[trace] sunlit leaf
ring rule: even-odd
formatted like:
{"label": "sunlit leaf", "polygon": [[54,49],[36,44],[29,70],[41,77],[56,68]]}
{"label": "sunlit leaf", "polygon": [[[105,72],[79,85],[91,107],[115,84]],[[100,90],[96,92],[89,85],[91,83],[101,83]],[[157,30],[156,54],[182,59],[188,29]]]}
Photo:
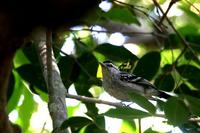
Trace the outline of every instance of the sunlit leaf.
{"label": "sunlit leaf", "polygon": [[19,77],[19,75],[15,72],[13,72],[15,78],[15,82],[14,86],[13,90],[14,89],[10,98],[9,99],[7,106],[7,111],[8,113],[12,111],[14,109],[15,109],[19,101],[21,94],[22,96],[23,85],[21,77]]}
{"label": "sunlit leaf", "polygon": [[197,23],[200,23],[200,20],[198,15],[190,11],[190,8],[186,6],[182,6],[180,7],[189,18]]}
{"label": "sunlit leaf", "polygon": [[136,132],[136,125],[134,121],[135,120],[128,120],[130,121],[126,120],[123,120],[122,125],[121,123],[120,131],[118,132],[122,133],[125,132],[129,133],[133,133]]}
{"label": "sunlit leaf", "polygon": [[21,49],[17,50],[17,51],[14,58],[13,63],[14,61],[14,67],[16,68],[22,65],[26,64],[30,64],[30,61],[29,60],[25,55]]}
{"label": "sunlit leaf", "polygon": [[159,52],[150,52],[146,54],[140,59],[139,60],[133,73],[136,75],[143,77],[146,79],[150,80],[154,77],[158,70],[160,66],[161,57]]}
{"label": "sunlit leaf", "polygon": [[138,118],[142,118],[150,116],[150,114],[146,112],[140,110],[128,108],[117,108],[115,109],[111,109],[104,113],[103,115],[110,116],[108,117],[113,117],[122,119],[126,119],[130,120]]}
{"label": "sunlit leaf", "polygon": [[179,125],[184,123],[189,119],[190,115],[189,110],[186,106],[182,101],[175,97],[173,97],[169,99],[166,103],[164,107],[164,111],[167,118],[172,125]]}
{"label": "sunlit leaf", "polygon": [[18,110],[19,118],[18,120],[21,124],[23,131],[26,132],[26,129],[27,131],[30,123],[30,119],[33,113],[34,111],[35,113],[36,108],[36,104],[33,98],[33,96],[29,90],[24,86],[24,87],[21,86],[23,90],[24,99],[21,106],[20,106]]}

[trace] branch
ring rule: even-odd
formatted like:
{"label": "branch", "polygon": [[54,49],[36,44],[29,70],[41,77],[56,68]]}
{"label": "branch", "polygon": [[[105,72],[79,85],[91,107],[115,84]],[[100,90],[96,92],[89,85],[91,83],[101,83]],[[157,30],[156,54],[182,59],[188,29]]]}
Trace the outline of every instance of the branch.
{"label": "branch", "polygon": [[[197,55],[197,54],[190,45],[184,38],[176,29],[172,23],[167,16],[165,18],[166,20],[169,24],[180,40],[182,44],[183,42],[183,46],[184,45],[189,49],[196,59],[197,59],[198,63],[200,63],[200,61]],[[159,8],[159,9],[162,13],[163,15],[164,13],[164,12],[157,1],[155,0],[151,0],[154,2],[155,6]]]}
{"label": "branch", "polygon": [[191,6],[200,14],[200,10],[197,8],[199,7],[197,7],[188,0],[184,0]]}
{"label": "branch", "polygon": [[60,77],[60,73],[57,65],[55,61],[54,55],[51,46],[51,31],[47,31],[47,35],[46,33],[46,29],[42,28],[38,28],[34,33],[34,37],[33,35],[34,40],[36,43],[37,50],[39,57],[40,62],[42,67],[43,67],[43,73],[45,80],[47,86],[49,99],[48,106],[49,110],[53,123],[54,132],[57,133],[68,133],[68,130],[61,130],[63,131],[58,130],[58,129],[63,122],[64,121],[67,119],[66,110],[65,95],[66,94],[62,93],[66,91],[64,86]]}
{"label": "branch", "polygon": [[66,97],[69,98],[75,99],[83,102],[93,103],[102,104],[108,105],[116,107],[120,107],[120,108],[124,107],[128,107],[126,106],[122,103],[118,103],[106,101],[94,98],[92,98],[84,96],[73,95],[68,93],[66,93]]}
{"label": "branch", "polygon": [[171,0],[166,11],[161,18],[159,24],[158,25],[160,26],[165,18],[166,18],[169,11],[174,4],[180,0]]}
{"label": "branch", "polygon": [[[84,96],[74,95],[70,94],[66,92],[65,94],[67,98],[75,99],[83,102],[94,103],[98,104],[102,104],[111,106],[121,108],[132,108],[129,106],[127,106],[120,102],[111,102],[98,99]],[[200,118],[196,118],[192,117],[187,121],[192,122],[200,122]],[[158,117],[165,118],[167,117],[163,114],[154,114],[153,117]]]}
{"label": "branch", "polygon": [[[135,6],[131,4],[125,3],[117,0],[113,0],[113,1],[126,6],[134,10],[135,11],[139,12],[146,16],[149,20],[151,23],[152,21],[152,23],[158,31],[162,31],[162,30],[158,24],[156,24],[160,22],[155,18],[153,16],[149,15],[149,13],[139,8],[143,8],[144,10],[144,7],[140,6]],[[161,25],[165,27],[165,25],[161,24]]]}
{"label": "branch", "polygon": [[[164,38],[168,37],[164,34],[162,34],[154,32],[148,32],[140,31],[136,29],[131,28],[133,29],[129,29],[134,26],[132,26],[126,27],[124,24],[122,25],[115,23],[113,23],[109,22],[112,24],[109,24],[109,29],[110,27],[110,25],[115,26],[119,29],[115,30],[97,30],[86,28],[79,30],[69,30],[72,31],[87,31],[101,33],[106,33],[111,34],[115,32],[119,32],[120,30],[120,34],[121,33],[128,36],[137,35],[152,35]],[[127,29],[127,31],[122,31],[122,28],[120,27],[123,27]],[[106,26],[104,25],[103,25],[104,27]]]}

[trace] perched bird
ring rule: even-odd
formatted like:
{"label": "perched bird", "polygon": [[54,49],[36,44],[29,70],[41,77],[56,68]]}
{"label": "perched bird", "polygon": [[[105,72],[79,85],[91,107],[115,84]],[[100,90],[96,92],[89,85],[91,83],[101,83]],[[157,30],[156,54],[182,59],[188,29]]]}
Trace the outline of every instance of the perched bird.
{"label": "perched bird", "polygon": [[151,99],[153,95],[154,96],[167,99],[168,98],[172,96],[160,90],[159,90],[147,80],[141,77],[121,71],[114,65],[109,61],[106,61],[102,62],[104,63],[100,62],[102,69],[103,80],[103,84],[102,85],[106,92],[107,92],[112,96],[120,100],[125,101],[130,101],[130,97],[129,94],[132,93],[136,93],[146,97],[146,98]]}

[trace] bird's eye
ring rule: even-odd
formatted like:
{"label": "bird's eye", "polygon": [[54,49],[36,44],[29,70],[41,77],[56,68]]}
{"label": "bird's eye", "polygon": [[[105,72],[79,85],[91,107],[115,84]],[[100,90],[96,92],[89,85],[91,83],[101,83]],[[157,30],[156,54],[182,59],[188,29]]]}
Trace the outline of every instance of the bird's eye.
{"label": "bird's eye", "polygon": [[107,63],[106,66],[109,67],[113,67],[113,65],[109,63]]}

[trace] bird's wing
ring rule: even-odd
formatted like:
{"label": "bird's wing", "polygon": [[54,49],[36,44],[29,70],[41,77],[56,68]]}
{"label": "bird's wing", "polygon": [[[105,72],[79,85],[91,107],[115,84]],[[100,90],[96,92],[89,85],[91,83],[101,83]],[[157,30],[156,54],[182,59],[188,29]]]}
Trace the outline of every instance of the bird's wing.
{"label": "bird's wing", "polygon": [[129,83],[133,83],[137,84],[142,85],[147,88],[149,88],[149,86],[155,89],[158,89],[147,80],[141,77],[135,76],[137,75],[127,73],[125,72],[121,72],[120,76],[120,80],[125,81]]}

